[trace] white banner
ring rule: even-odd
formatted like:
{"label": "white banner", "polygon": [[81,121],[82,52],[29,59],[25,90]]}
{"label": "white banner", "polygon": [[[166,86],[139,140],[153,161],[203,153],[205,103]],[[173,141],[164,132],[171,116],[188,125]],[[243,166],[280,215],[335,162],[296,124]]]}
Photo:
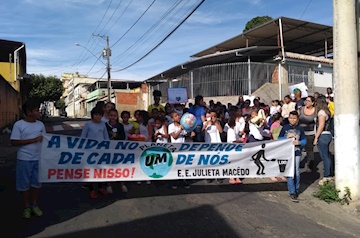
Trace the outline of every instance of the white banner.
{"label": "white banner", "polygon": [[295,93],[293,92],[295,88],[297,88],[301,90],[301,97],[304,98],[308,97],[308,91],[307,93],[308,88],[305,84],[304,82],[301,83],[289,86],[288,88],[290,92],[290,94],[291,94]]}
{"label": "white banner", "polygon": [[188,102],[188,98],[187,91],[186,87],[181,87],[177,88],[168,88],[167,92],[168,98],[168,103],[173,104],[183,103],[187,103]]}
{"label": "white banner", "polygon": [[255,142],[246,144],[216,143],[212,144],[206,143],[164,143],[128,141],[100,141],[72,136],[49,134],[45,134],[43,139],[39,172],[39,182],[69,182],[92,181],[131,181],[154,180],[193,179],[228,178],[236,177],[243,178],[293,176],[294,172],[294,146],[291,139],[272,141]]}

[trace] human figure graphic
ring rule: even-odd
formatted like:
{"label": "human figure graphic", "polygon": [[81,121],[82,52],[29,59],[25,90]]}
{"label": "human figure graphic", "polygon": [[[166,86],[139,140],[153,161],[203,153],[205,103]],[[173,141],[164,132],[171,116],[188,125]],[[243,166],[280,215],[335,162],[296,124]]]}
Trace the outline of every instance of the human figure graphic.
{"label": "human figure graphic", "polygon": [[265,144],[263,144],[261,145],[262,149],[260,150],[252,156],[252,159],[256,165],[257,165],[258,169],[256,174],[259,175],[265,175],[264,171],[265,167],[263,163],[261,162],[261,158],[262,158],[266,161],[275,161],[275,159],[269,160],[265,158],[265,152],[264,147],[265,149]]}

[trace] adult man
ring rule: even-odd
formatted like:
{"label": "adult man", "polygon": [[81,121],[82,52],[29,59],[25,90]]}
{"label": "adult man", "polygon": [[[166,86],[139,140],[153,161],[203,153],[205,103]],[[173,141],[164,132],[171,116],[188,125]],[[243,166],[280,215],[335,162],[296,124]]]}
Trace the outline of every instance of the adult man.
{"label": "adult man", "polygon": [[299,111],[301,107],[305,106],[305,101],[302,97],[302,94],[300,89],[299,88],[295,88],[293,91],[294,95],[294,101],[296,104],[295,108],[298,112]]}

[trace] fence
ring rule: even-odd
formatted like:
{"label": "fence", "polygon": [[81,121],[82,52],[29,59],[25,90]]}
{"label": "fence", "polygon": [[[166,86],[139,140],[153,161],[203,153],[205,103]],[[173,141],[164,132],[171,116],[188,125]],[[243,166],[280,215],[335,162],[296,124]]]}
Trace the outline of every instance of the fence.
{"label": "fence", "polygon": [[[241,62],[239,63],[230,63],[213,65],[201,67],[182,75],[175,79],[160,84],[154,87],[161,91],[164,100],[167,100],[167,89],[174,87],[186,87],[189,98],[193,98],[197,95],[201,95],[205,97],[230,96],[243,95],[247,95],[252,93],[264,84],[272,81],[272,74],[277,65],[275,64],[251,62],[250,64],[246,62]],[[250,82],[251,87],[248,86]]]}
{"label": "fence", "polygon": [[308,66],[289,65],[288,65],[287,71],[288,69],[288,83],[291,84],[296,84],[304,82],[307,85],[309,85],[309,81],[311,70],[312,69]]}

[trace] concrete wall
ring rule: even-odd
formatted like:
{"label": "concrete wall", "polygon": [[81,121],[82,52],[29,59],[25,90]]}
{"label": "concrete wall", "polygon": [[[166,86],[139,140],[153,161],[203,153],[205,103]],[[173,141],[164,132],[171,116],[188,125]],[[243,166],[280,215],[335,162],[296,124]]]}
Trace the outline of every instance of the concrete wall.
{"label": "concrete wall", "polygon": [[4,78],[0,77],[0,128],[13,123],[20,118],[20,104],[21,106],[20,98],[18,93]]}

